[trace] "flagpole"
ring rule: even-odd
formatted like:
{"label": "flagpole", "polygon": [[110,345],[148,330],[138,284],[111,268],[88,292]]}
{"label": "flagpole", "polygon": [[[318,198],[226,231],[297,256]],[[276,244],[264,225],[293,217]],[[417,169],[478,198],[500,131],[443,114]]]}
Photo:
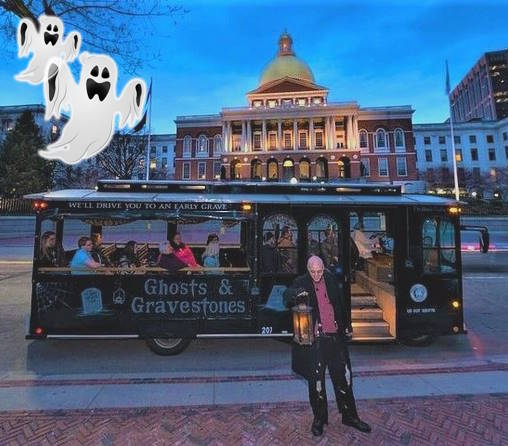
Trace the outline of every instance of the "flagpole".
{"label": "flagpole", "polygon": [[152,82],[152,78],[151,77],[150,84],[150,89],[152,94],[150,94],[149,112],[149,132],[147,142],[146,164],[146,181],[150,180],[149,179],[150,165],[150,154],[151,132],[151,126],[152,106],[153,86]]}
{"label": "flagpole", "polygon": [[450,123],[450,127],[452,147],[453,172],[454,176],[454,189],[455,197],[456,201],[460,201],[460,197],[458,179],[457,166],[456,151],[455,142],[453,121],[452,104],[450,97],[450,83],[449,76],[448,61],[446,61],[446,93],[448,98],[450,117],[449,119]]}

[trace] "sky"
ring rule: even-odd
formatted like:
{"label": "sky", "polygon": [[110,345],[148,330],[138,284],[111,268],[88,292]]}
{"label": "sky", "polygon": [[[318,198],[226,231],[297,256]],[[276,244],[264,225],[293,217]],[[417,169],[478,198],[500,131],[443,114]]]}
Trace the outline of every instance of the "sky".
{"label": "sky", "polygon": [[[219,113],[222,107],[246,106],[246,92],[256,89],[264,67],[276,55],[278,38],[285,29],[292,35],[295,54],[309,65],[318,84],[329,88],[329,102],[356,100],[362,107],[377,106],[410,105],[415,109],[413,123],[443,122],[448,116],[448,105],[445,93],[445,60],[449,61],[451,87],[455,86],[484,52],[508,48],[508,0],[457,1],[453,0],[391,0],[321,1],[275,0],[225,1],[184,0],[175,3],[183,6],[187,12],[175,22],[165,19],[152,21],[159,37],[146,42],[147,47],[160,53],[160,59],[152,61],[138,74],[146,80],[153,79],[152,133],[174,133],[176,116]],[[14,52],[0,67],[0,105],[43,103],[42,88],[15,81],[13,76],[26,66],[28,59],[16,59]],[[130,77],[121,74],[119,82],[120,88]],[[16,51],[16,44],[13,40],[11,50]],[[81,50],[88,50],[85,42]]]}

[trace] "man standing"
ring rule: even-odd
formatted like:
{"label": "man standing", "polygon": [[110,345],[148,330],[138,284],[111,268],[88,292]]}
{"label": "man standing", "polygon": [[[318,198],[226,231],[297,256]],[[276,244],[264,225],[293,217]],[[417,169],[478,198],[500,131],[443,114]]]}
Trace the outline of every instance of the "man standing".
{"label": "man standing", "polygon": [[342,414],[342,423],[355,428],[363,432],[370,432],[372,428],[366,423],[361,421],[357,413],[352,387],[352,374],[350,360],[347,345],[347,339],[352,336],[351,318],[345,308],[343,291],[335,276],[325,269],[321,257],[313,256],[308,259],[307,267],[308,273],[295,279],[292,285],[284,293],[284,302],[291,305],[308,300],[312,309],[313,325],[315,329],[316,340],[314,346],[316,354],[304,359],[311,362],[310,371],[305,377],[308,381],[310,402],[314,416],[311,430],[314,436],[323,435],[323,424],[328,424],[328,412],[325,379],[325,373],[327,365],[332,382],[339,410]]}

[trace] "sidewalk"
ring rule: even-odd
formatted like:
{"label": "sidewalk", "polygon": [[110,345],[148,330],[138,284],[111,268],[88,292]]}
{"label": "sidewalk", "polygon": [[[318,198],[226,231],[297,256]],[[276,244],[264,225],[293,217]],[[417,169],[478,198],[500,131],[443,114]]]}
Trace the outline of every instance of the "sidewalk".
{"label": "sidewalk", "polygon": [[508,444],[508,357],[499,357],[496,361],[463,363],[399,369],[383,368],[356,371],[354,384],[360,415],[373,426],[373,433],[365,435],[342,425],[333,401],[331,384],[327,382],[329,398],[330,423],[321,439],[314,439],[309,431],[312,414],[308,403],[306,382],[293,375],[277,370],[260,375],[248,371],[231,373],[193,373],[180,376],[173,374],[114,375],[56,376],[3,375],[0,379],[0,445],[50,444],[121,445],[177,444],[206,445],[351,444],[402,444],[406,445],[441,444]]}

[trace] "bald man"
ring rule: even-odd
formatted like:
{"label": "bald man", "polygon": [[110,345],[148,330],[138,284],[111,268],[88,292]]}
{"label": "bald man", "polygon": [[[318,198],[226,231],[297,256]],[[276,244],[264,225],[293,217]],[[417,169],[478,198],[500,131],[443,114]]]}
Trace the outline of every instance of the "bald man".
{"label": "bald man", "polygon": [[[322,436],[324,424],[328,424],[328,407],[325,380],[325,373],[327,366],[332,381],[339,410],[342,414],[342,423],[355,428],[363,432],[371,432],[371,427],[360,419],[357,412],[352,386],[352,376],[350,360],[346,341],[352,336],[352,330],[350,312],[346,311],[342,285],[335,276],[325,269],[322,259],[317,256],[311,256],[308,261],[306,274],[296,278],[293,283],[284,293],[284,301],[286,305],[292,306],[302,301],[306,303],[308,298],[309,304],[312,308],[313,323],[316,337],[315,350],[308,349],[307,357],[301,358],[293,358],[293,367],[295,371],[305,377],[308,381],[310,402],[314,417],[311,429],[314,436]],[[306,364],[303,368],[298,362]],[[293,356],[297,350],[293,349]]]}

